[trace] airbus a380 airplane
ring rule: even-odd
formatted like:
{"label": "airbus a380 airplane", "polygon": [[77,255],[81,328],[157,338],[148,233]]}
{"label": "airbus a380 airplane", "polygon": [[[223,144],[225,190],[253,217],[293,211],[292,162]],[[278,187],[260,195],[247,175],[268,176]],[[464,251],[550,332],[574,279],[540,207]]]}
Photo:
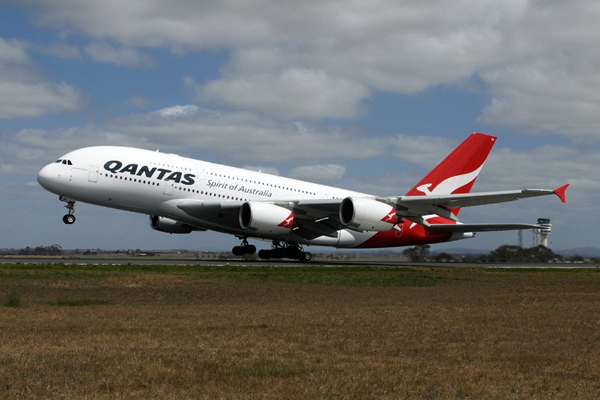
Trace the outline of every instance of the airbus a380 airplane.
{"label": "airbus a380 airplane", "polygon": [[475,232],[542,228],[538,225],[524,224],[461,224],[457,217],[460,208],[555,194],[564,202],[567,184],[556,190],[532,189],[468,194],[495,142],[495,137],[475,132],[404,196],[381,197],[187,158],[176,155],[131,148],[109,146],[84,148],[71,152],[41,169],[37,179],[41,186],[67,203],[68,214],[62,218],[67,225],[75,222],[74,206],[77,201],[150,215],[151,228],[168,233],[185,233],[213,230],[237,236],[243,243],[233,248],[234,255],[255,254],[256,247],[248,244],[247,239],[253,238],[273,241],[272,249],[259,251],[259,258],[293,258],[310,262],[311,254],[303,250],[302,245],[330,246],[340,248],[381,248],[445,242],[474,237]]}

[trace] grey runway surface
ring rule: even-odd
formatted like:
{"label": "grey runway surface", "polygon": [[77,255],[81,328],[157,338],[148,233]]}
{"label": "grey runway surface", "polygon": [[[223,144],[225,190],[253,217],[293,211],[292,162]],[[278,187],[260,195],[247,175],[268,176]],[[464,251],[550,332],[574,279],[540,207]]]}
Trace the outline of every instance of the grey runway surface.
{"label": "grey runway surface", "polygon": [[336,267],[359,266],[385,266],[406,267],[413,266],[471,268],[475,267],[490,268],[600,268],[600,264],[596,263],[457,263],[445,262],[441,263],[431,262],[421,263],[389,260],[381,261],[360,260],[346,261],[314,260],[308,263],[303,263],[293,260],[266,260],[252,261],[235,259],[223,260],[211,260],[180,257],[154,257],[150,258],[140,257],[95,257],[0,257],[0,264],[40,264],[44,263],[72,265],[84,264],[101,265],[210,265],[216,266],[223,265],[252,266],[327,266]]}

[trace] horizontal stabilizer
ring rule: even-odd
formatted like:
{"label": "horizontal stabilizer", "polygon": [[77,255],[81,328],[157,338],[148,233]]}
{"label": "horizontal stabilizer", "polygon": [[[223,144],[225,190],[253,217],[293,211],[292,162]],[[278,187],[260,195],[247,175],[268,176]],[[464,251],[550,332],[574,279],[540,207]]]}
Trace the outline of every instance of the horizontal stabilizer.
{"label": "horizontal stabilizer", "polygon": [[545,229],[542,226],[533,224],[506,223],[488,224],[482,223],[480,224],[439,224],[431,225],[427,228],[435,231],[456,233],[465,232],[482,232],[495,231],[518,230]]}

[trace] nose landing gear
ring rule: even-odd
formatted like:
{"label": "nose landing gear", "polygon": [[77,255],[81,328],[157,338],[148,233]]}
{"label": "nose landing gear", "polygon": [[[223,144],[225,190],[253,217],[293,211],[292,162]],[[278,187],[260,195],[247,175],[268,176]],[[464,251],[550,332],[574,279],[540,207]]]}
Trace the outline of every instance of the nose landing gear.
{"label": "nose landing gear", "polygon": [[74,209],[75,201],[74,201],[60,195],[59,200],[60,200],[67,203],[68,204],[64,207],[68,209],[68,214],[64,215],[63,217],[63,221],[64,223],[69,225],[74,223],[76,219],[74,215]]}

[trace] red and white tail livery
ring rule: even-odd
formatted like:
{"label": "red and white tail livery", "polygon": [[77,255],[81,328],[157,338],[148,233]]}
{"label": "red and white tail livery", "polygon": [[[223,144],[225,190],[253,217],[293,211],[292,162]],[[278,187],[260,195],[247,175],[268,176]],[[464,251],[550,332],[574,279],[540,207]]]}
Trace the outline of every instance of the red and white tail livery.
{"label": "red and white tail livery", "polygon": [[77,201],[149,215],[151,228],[162,232],[173,233],[213,230],[234,235],[243,241],[232,250],[237,255],[255,253],[256,247],[248,243],[248,238],[272,241],[272,249],[259,251],[260,258],[295,258],[308,262],[312,255],[302,248],[307,245],[330,246],[341,248],[362,248],[393,247],[442,242],[473,237],[475,232],[540,228],[536,225],[514,223],[464,224],[459,222],[457,215],[460,208],[555,194],[564,202],[567,185],[555,190],[531,189],[469,194],[495,142],[495,137],[475,132],[468,138],[404,196],[383,197],[336,188],[147,150],[109,146],[83,148],[69,153],[43,168],[38,175],[40,185],[67,203],[68,214],[62,218],[67,225],[75,222],[74,207]]}

